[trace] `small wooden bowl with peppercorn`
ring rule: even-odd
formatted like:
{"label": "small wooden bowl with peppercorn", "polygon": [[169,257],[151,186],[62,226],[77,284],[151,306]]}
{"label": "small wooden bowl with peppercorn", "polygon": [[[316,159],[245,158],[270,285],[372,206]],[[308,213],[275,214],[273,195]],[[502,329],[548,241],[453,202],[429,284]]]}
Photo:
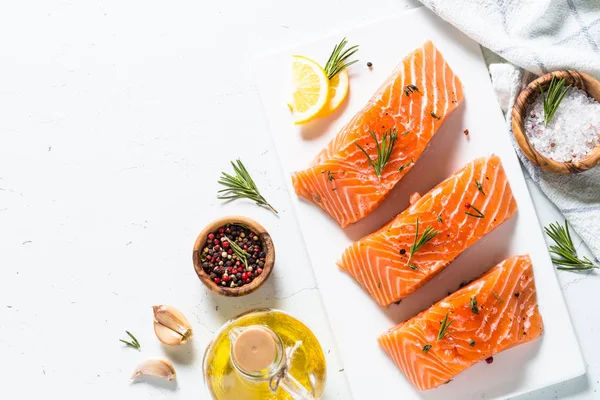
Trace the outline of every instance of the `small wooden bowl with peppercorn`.
{"label": "small wooden bowl with peppercorn", "polygon": [[215,293],[225,296],[234,297],[243,296],[256,290],[264,283],[271,273],[275,260],[275,250],[271,237],[264,227],[252,219],[240,216],[230,216],[213,221],[205,227],[196,240],[193,251],[193,260],[195,271],[202,283]]}
{"label": "small wooden bowl with peppercorn", "polygon": [[553,173],[564,174],[579,173],[594,167],[600,163],[600,145],[579,160],[559,162],[540,153],[530,141],[526,132],[525,122],[528,110],[540,94],[540,86],[546,93],[554,80],[564,79],[565,86],[571,85],[584,91],[590,97],[600,102],[600,82],[587,74],[580,72],[568,70],[560,70],[543,75],[530,83],[519,95],[512,112],[512,126],[514,135],[521,149],[528,159],[534,164]]}

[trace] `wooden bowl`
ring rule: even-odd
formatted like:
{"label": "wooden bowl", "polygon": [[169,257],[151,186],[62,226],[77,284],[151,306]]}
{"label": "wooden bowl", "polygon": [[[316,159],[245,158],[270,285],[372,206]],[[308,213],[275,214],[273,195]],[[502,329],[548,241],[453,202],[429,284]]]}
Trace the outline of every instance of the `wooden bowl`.
{"label": "wooden bowl", "polygon": [[564,78],[566,85],[571,84],[586,92],[589,96],[593,97],[596,101],[600,102],[600,82],[585,73],[568,70],[561,70],[546,74],[533,81],[524,89],[523,89],[518,97],[512,112],[512,126],[515,137],[522,151],[532,163],[544,169],[555,173],[564,174],[577,173],[585,171],[597,165],[600,161],[600,146],[583,158],[578,161],[566,162],[559,162],[546,157],[538,152],[529,141],[526,133],[524,124],[527,111],[529,107],[540,94],[538,84],[546,90],[553,76],[560,78]]}
{"label": "wooden bowl", "polygon": [[[196,239],[193,250],[193,262],[196,273],[203,284],[213,292],[223,296],[234,297],[243,296],[257,290],[264,283],[271,273],[275,262],[275,249],[271,237],[264,227],[255,221],[249,218],[241,216],[230,216],[215,220],[206,226]],[[206,244],[208,234],[227,224],[233,224],[245,226],[258,235],[265,252],[265,264],[263,267],[263,272],[259,275],[250,283],[239,287],[231,288],[217,285],[203,269],[201,263],[201,253]]]}

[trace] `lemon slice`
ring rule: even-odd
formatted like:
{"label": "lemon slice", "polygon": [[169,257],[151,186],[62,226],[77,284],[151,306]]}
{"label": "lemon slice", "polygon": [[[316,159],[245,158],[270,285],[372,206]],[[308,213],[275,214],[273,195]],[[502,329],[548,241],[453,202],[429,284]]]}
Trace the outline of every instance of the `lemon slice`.
{"label": "lemon slice", "polygon": [[325,107],[321,110],[320,115],[321,116],[329,115],[339,107],[343,102],[347,96],[349,89],[349,78],[347,70],[342,70],[335,75],[329,82],[329,88],[328,101]]}
{"label": "lemon slice", "polygon": [[294,55],[292,65],[292,82],[294,89],[292,96],[292,105],[295,125],[305,123],[315,118],[328,102],[329,88],[329,80],[321,66],[311,59],[302,56]]}

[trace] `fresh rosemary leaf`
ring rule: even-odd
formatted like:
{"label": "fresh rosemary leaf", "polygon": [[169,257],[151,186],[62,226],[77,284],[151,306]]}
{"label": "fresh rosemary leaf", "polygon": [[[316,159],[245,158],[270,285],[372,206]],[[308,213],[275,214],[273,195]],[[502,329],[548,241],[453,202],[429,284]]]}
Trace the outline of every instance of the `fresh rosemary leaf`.
{"label": "fresh rosemary leaf", "polygon": [[417,218],[416,223],[416,229],[414,243],[410,246],[409,251],[409,257],[407,263],[411,266],[410,261],[413,255],[422,247],[437,235],[440,232],[432,228],[431,226],[427,226],[424,231],[420,238],[419,235],[419,218]]}
{"label": "fresh rosemary leaf", "polygon": [[406,96],[408,96],[412,93],[417,92],[419,92],[419,88],[416,86],[412,84],[409,84],[405,86],[404,92]]}
{"label": "fresh rosemary leaf", "polygon": [[239,158],[234,162],[230,162],[234,169],[235,175],[234,176],[224,172],[223,171],[218,183],[226,187],[218,191],[218,198],[225,200],[234,200],[242,198],[247,198],[253,201],[258,205],[267,207],[277,214],[278,213],[266,200],[260,193],[249,173]]}
{"label": "fresh rosemary leaf", "polygon": [[434,118],[440,120],[441,118],[442,117],[437,115],[432,111],[431,110],[430,115]]}
{"label": "fresh rosemary leaf", "polygon": [[374,161],[369,155],[362,146],[357,143],[354,144],[364,153],[369,163],[373,168],[377,176],[380,177],[383,170],[390,160],[393,149],[397,140],[397,130],[394,128],[387,131],[383,132],[381,142],[378,141],[374,131],[369,131],[370,136],[372,137],[376,145],[377,158]]}
{"label": "fresh rosemary leaf", "polygon": [[448,329],[453,322],[455,321],[451,319],[448,323],[448,317],[449,313],[447,313],[445,317],[440,323],[440,328],[438,333],[437,338],[438,341],[445,337],[448,332]]}
{"label": "fresh rosemary leaf", "polygon": [[474,297],[470,298],[470,306],[473,313],[474,314],[479,314],[478,302],[477,301],[476,296],[472,296]]}
{"label": "fresh rosemary leaf", "polygon": [[484,191],[483,186],[481,182],[477,180],[475,180],[475,185],[480,192],[484,195],[486,195],[486,193]]}
{"label": "fresh rosemary leaf", "polygon": [[348,59],[358,51],[358,45],[353,46],[345,50],[344,49],[347,43],[347,39],[345,37],[340,43],[335,46],[326,64],[325,65],[324,70],[330,80],[339,72],[353,64],[359,61],[358,60],[354,60],[347,62]]}
{"label": "fresh rosemary leaf", "polygon": [[466,214],[473,217],[478,218],[485,218],[485,216],[479,209],[474,206],[469,204],[468,207],[469,209],[473,209],[476,213],[466,212],[464,213]]}
{"label": "fresh rosemary leaf", "polygon": [[126,331],[126,333],[131,339],[131,341],[128,341],[123,339],[119,339],[119,341],[129,346],[139,350],[141,348],[140,344],[133,334],[132,334],[128,331]]}
{"label": "fresh rosemary leaf", "polygon": [[542,86],[538,84],[539,89],[541,93],[543,102],[544,116],[546,127],[551,120],[564,97],[567,91],[572,85],[565,86],[565,80],[562,78],[558,79],[554,76],[553,76],[546,92],[543,90]]}
{"label": "fresh rosemary leaf", "polygon": [[502,303],[505,301],[501,298],[500,298],[498,294],[494,291],[490,292],[493,294],[497,301]]}
{"label": "fresh rosemary leaf", "polygon": [[413,270],[418,270],[418,267],[414,264],[410,264],[407,266]]}
{"label": "fresh rosemary leaf", "polygon": [[572,240],[569,230],[568,222],[565,219],[565,223],[564,227],[557,222],[551,224],[547,227],[545,227],[546,234],[556,243],[550,246],[550,252],[552,256],[552,262],[558,266],[557,268],[561,270],[590,270],[598,268],[591,260],[584,256],[583,258],[578,257],[577,253]]}
{"label": "fresh rosemary leaf", "polygon": [[248,266],[247,257],[248,253],[245,252],[235,241],[236,240],[231,240],[227,237],[225,236],[221,239],[225,239],[229,242],[230,246],[235,254],[238,258],[246,267]]}
{"label": "fresh rosemary leaf", "polygon": [[398,171],[401,172],[406,168],[410,166],[410,165],[414,163],[414,161],[411,157],[411,160],[406,163],[402,165],[398,168]]}

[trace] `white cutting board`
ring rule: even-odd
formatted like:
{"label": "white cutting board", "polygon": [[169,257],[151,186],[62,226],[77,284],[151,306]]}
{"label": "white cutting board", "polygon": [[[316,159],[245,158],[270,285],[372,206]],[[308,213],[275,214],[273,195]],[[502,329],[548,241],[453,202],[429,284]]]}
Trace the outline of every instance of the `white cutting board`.
{"label": "white cutting board", "polygon": [[[487,69],[477,44],[426,9],[422,8],[259,58],[253,67],[269,126],[285,175],[289,177],[295,171],[306,168],[310,161],[366,102],[404,56],[430,38],[464,84],[465,100],[445,122],[415,166],[397,186],[379,208],[366,218],[343,230],[336,222],[314,205],[296,197],[289,178],[288,187],[332,328],[354,396],[357,400],[414,399],[485,399],[510,397],[557,383],[584,374],[585,368],[581,353],[545,243],[543,235],[502,115],[492,89]],[[423,194],[474,158],[488,155],[493,152],[501,157],[519,208],[517,215],[474,245],[430,282],[402,302],[387,309],[380,308],[352,278],[339,270],[335,263],[345,248],[354,241],[375,230],[407,207],[409,194],[417,191]],[[546,327],[542,338],[497,355],[493,364],[480,363],[439,388],[423,392],[416,390],[378,346],[376,338],[387,329],[419,312],[458,288],[460,282],[474,278],[507,257],[528,252],[533,260],[539,307]],[[291,54],[301,54],[325,63],[333,47],[345,36],[351,44],[359,44],[358,63],[350,68],[351,92],[344,106],[332,116],[301,126],[295,126],[286,105],[290,92]],[[310,273],[310,266],[298,266],[298,273]],[[462,133],[466,128],[471,132],[467,137]],[[372,70],[366,67],[368,61],[373,63]]]}

